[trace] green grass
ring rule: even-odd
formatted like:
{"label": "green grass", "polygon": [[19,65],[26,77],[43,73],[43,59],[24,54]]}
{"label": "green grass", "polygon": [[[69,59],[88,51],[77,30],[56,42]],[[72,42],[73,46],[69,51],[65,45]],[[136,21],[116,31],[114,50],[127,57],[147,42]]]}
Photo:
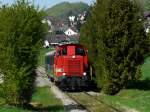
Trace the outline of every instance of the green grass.
{"label": "green grass", "polygon": [[[32,95],[32,99],[29,107],[24,107],[27,109],[23,109],[18,107],[14,107],[6,105],[6,107],[4,104],[0,106],[0,112],[34,112],[32,111],[41,112],[45,111],[48,112],[64,112],[64,107],[62,103],[59,99],[55,98],[54,94],[51,92],[50,87],[38,87],[40,88],[36,88]],[[0,102],[4,102],[4,99],[0,98]]]}
{"label": "green grass", "polygon": [[[125,89],[119,92],[117,95],[113,96],[105,95],[101,95],[99,98],[105,102],[110,105],[112,105],[120,109],[131,109],[136,110],[140,112],[150,112],[150,80],[148,80],[148,82],[143,84],[147,84],[149,85],[144,85],[148,87],[145,91],[145,87],[137,89]],[[150,79],[150,57],[148,57],[145,61],[141,68],[142,73],[142,77],[141,79],[143,80]]]}
{"label": "green grass", "polygon": [[37,88],[34,93],[33,93],[31,102],[36,105],[34,106],[36,107],[37,105],[37,108],[43,111],[44,110],[51,112],[63,112],[64,110],[64,108],[62,102],[54,96],[55,95],[51,92],[50,87],[39,87],[41,88]]}
{"label": "green grass", "polygon": [[146,57],[144,64],[142,65],[142,69],[141,69],[143,77],[142,75],[142,78],[143,80],[148,79],[150,79],[150,57],[148,57],[147,59]]}
{"label": "green grass", "polygon": [[150,91],[136,90],[131,89],[131,90],[128,89],[126,90],[119,91],[121,92],[115,96],[111,96],[107,95],[99,97],[102,99],[107,103],[113,106],[118,108],[119,109],[132,109],[136,110],[140,112],[149,112],[150,108]]}
{"label": "green grass", "polygon": [[0,98],[0,105],[4,105],[5,103],[5,99],[1,97]]}
{"label": "green grass", "polygon": [[0,107],[0,112],[31,112],[33,111],[26,110],[20,109],[22,108],[12,107]]}

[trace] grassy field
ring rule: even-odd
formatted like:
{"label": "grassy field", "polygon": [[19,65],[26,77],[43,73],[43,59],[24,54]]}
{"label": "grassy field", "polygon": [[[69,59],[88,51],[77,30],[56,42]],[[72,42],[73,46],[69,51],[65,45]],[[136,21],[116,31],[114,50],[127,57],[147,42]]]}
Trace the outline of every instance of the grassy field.
{"label": "grassy field", "polygon": [[42,88],[37,88],[33,94],[31,102],[32,105],[34,106],[35,110],[43,111],[54,112],[63,112],[64,110],[63,104],[62,103],[59,99],[55,98],[53,93],[51,91],[49,87],[40,87]]}
{"label": "grassy field", "polygon": [[[130,111],[128,110],[135,112],[150,112],[150,57],[148,57],[145,61],[141,68],[142,72],[142,80],[143,82],[136,87],[132,89],[125,89],[119,92],[117,95],[113,96],[103,95],[99,97],[100,99],[104,101],[110,105],[112,105],[123,110],[127,110]],[[140,87],[138,86],[141,85]]]}
{"label": "grassy field", "polygon": [[[10,107],[10,106],[5,105],[5,99],[4,99],[0,97],[0,112],[31,112],[32,111],[24,110],[20,108],[17,108],[17,107]],[[5,106],[4,105],[5,105]]]}
{"label": "grassy field", "polygon": [[150,57],[146,58],[146,59],[143,65],[141,70],[143,75],[142,78],[142,80],[149,79],[150,79]]}
{"label": "grassy field", "polygon": [[[0,112],[31,112],[35,111],[38,112],[36,111],[41,112],[45,111],[48,112],[64,112],[64,108],[62,103],[59,99],[55,98],[53,93],[51,92],[50,87],[39,87],[41,88],[36,88],[34,92],[33,91],[32,99],[30,105],[29,105],[23,109],[21,108],[13,107],[5,105],[2,106],[1,104],[0,108]],[[0,99],[0,102],[4,102],[3,99]]]}
{"label": "grassy field", "polygon": [[26,110],[20,109],[22,108],[10,107],[0,107],[0,112],[31,112],[33,111]]}

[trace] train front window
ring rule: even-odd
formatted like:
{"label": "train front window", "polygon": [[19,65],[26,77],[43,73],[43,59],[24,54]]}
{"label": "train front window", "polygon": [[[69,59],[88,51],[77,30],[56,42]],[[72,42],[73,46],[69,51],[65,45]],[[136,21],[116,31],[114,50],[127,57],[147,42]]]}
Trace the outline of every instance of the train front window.
{"label": "train front window", "polygon": [[63,48],[62,51],[62,55],[67,55],[67,48]]}
{"label": "train front window", "polygon": [[58,50],[58,53],[57,51],[56,56],[60,56],[61,54],[61,50]]}
{"label": "train front window", "polygon": [[78,55],[84,56],[85,54],[85,52],[83,48],[78,48],[78,46],[75,50],[75,54]]}

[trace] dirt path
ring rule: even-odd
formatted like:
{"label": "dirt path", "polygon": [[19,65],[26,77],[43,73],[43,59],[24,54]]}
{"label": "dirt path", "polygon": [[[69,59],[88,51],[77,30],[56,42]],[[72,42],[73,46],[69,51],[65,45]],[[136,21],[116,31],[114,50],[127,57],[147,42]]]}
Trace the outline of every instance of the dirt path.
{"label": "dirt path", "polygon": [[38,67],[36,71],[37,77],[36,76],[35,86],[38,87],[50,86],[50,82],[46,76],[45,73],[46,75],[45,69],[42,67]]}
{"label": "dirt path", "polygon": [[64,93],[61,91],[53,84],[49,81],[45,74],[46,74],[45,69],[42,67],[38,67],[36,71],[37,75],[37,77],[35,83],[36,86],[39,87],[49,86],[53,93],[55,94],[56,98],[60,99],[63,103],[65,108],[65,112],[87,112],[87,110],[82,108],[81,106],[80,106],[74,101],[70,98]]}

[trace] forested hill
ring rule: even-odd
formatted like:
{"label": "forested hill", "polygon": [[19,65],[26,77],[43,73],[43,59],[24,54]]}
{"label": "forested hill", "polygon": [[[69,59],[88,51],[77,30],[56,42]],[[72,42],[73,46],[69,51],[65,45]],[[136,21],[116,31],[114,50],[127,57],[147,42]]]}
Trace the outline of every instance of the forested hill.
{"label": "forested hill", "polygon": [[69,15],[76,15],[84,11],[88,11],[90,7],[89,8],[88,4],[82,2],[72,3],[67,2],[63,2],[61,3],[56,5],[48,9],[47,8],[47,12],[48,16],[52,16],[59,19],[63,18],[64,19],[68,18]]}

